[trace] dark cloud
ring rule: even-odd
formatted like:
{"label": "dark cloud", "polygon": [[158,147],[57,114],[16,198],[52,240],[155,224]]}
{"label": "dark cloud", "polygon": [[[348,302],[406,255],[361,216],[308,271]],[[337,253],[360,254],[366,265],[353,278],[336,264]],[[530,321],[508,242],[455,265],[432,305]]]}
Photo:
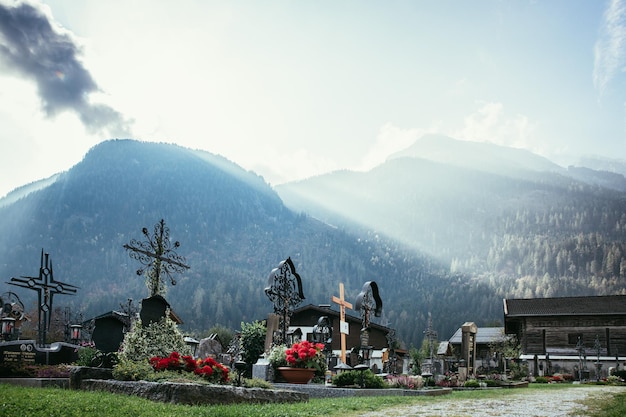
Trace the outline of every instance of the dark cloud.
{"label": "dark cloud", "polygon": [[80,49],[70,34],[57,31],[45,13],[33,5],[22,3],[15,6],[8,6],[0,3],[0,60],[11,70],[17,72],[20,76],[36,81],[43,108],[49,117],[63,111],[75,111],[87,129],[92,133],[101,132],[114,136],[129,136],[129,123],[125,121],[121,114],[109,106],[89,103],[89,94],[99,91],[98,85],[79,59]]}

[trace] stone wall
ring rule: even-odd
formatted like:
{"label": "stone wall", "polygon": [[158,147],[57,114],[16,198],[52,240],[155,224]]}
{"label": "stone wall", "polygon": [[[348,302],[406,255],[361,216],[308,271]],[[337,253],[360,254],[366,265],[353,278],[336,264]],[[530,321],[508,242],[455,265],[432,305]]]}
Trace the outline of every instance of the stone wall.
{"label": "stone wall", "polygon": [[212,385],[188,383],[152,382],[141,381],[137,382],[109,380],[82,380],[80,388],[84,390],[97,391],[104,391],[121,394],[133,395],[159,402],[193,405],[208,404],[264,403],[290,403],[308,401],[309,395],[305,393],[286,390],[273,390],[257,388],[246,388],[227,385]]}

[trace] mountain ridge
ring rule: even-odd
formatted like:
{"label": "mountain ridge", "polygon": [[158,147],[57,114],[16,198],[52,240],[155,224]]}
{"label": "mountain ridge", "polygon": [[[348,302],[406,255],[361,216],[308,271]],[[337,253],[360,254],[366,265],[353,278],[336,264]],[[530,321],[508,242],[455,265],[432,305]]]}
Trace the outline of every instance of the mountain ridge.
{"label": "mountain ridge", "polygon": [[[76,297],[55,297],[55,305],[69,307],[90,317],[117,308],[128,299],[139,300],[148,294],[142,278],[134,275],[139,266],[122,247],[132,239],[140,239],[143,226],[150,230],[162,217],[170,229],[171,238],[182,243],[178,251],[192,268],[177,278],[178,284],[169,288],[166,297],[184,321],[187,329],[200,331],[219,323],[236,330],[241,322],[264,319],[273,308],[263,292],[269,272],[287,257],[291,257],[305,285],[306,302],[326,305],[342,281],[348,297],[356,297],[364,282],[377,281],[386,306],[381,323],[392,325],[405,345],[419,343],[429,310],[440,316],[437,301],[452,289],[466,293],[485,293],[481,286],[469,286],[465,279],[447,274],[446,267],[371,232],[352,234],[286,208],[275,191],[259,177],[219,157],[167,144],[146,143],[129,140],[113,140],[94,146],[82,161],[59,176],[55,182],[0,208],[0,275],[6,277],[36,274],[40,249],[49,252],[55,268],[55,279],[81,287]],[[485,320],[497,320],[499,304],[477,297],[474,302],[442,317],[439,328],[443,333],[450,332],[467,313],[466,307],[483,311]],[[20,293],[30,307],[34,294]],[[415,306],[415,296],[424,301]]]}
{"label": "mountain ridge", "polygon": [[219,156],[170,144],[114,139],[95,146],[78,164],[54,178],[54,182],[0,207],[0,275],[5,277],[35,274],[40,248],[50,251],[59,280],[81,286],[79,297],[59,298],[59,302],[92,316],[116,308],[130,298],[138,300],[146,295],[142,277],[135,277],[136,264],[121,247],[163,218],[191,267],[165,295],[190,329],[200,331],[218,323],[237,330],[241,321],[263,320],[272,308],[263,291],[270,270],[290,256],[305,284],[306,303],[326,304],[343,281],[348,299],[357,295],[365,281],[377,281],[386,307],[380,324],[393,326],[404,345],[420,345],[429,312],[441,337],[454,332],[463,321],[475,321],[479,326],[495,324],[502,319],[501,298],[625,293],[626,259],[626,199],[623,193],[599,185],[602,181],[619,182],[619,178],[581,171],[569,176],[569,170],[508,172],[502,174],[408,156],[397,156],[367,172],[339,171],[272,188],[259,176]]}

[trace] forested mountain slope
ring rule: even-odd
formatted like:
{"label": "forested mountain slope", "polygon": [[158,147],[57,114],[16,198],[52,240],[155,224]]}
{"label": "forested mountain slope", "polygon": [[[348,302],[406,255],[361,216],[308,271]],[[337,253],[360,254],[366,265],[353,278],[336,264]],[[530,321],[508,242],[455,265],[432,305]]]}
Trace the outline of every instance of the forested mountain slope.
{"label": "forested mountain slope", "polygon": [[[384,303],[384,315],[378,322],[397,329],[397,336],[407,345],[421,343],[429,310],[433,315],[436,328],[444,337],[468,319],[483,324],[502,318],[502,306],[498,295],[460,273],[450,273],[449,266],[365,228],[355,232],[336,228],[314,218],[287,209],[274,190],[259,177],[218,156],[166,144],[145,143],[129,140],[113,140],[96,145],[80,163],[45,183],[35,184],[0,202],[0,275],[5,283],[13,276],[37,276],[41,248],[51,255],[56,280],[80,286],[77,296],[55,296],[55,306],[68,306],[88,317],[118,308],[130,298],[137,301],[149,295],[142,279],[134,273],[140,266],[122,247],[132,239],[142,239],[141,228],[151,229],[162,217],[170,229],[171,238],[182,243],[177,252],[185,257],[190,270],[177,277],[178,285],[169,287],[166,296],[189,330],[206,330],[217,323],[237,330],[242,322],[265,318],[273,307],[263,292],[270,270],[290,256],[303,280],[306,303],[329,304],[332,295],[337,295],[339,283],[345,283],[347,298],[354,300],[365,281],[376,280]],[[35,294],[4,284],[4,291],[17,290],[29,308],[35,309]]]}
{"label": "forested mountain slope", "polygon": [[[467,274],[484,283],[499,297],[539,297],[626,293],[626,194],[619,190],[619,184],[626,181],[622,175],[581,168],[563,169],[527,152],[482,144],[449,140],[441,142],[447,147],[437,149],[430,138],[424,147],[415,145],[368,172],[337,172],[275,187],[287,206],[350,230],[369,228],[433,257],[449,267],[450,272]],[[612,187],[602,186],[608,181]]]}

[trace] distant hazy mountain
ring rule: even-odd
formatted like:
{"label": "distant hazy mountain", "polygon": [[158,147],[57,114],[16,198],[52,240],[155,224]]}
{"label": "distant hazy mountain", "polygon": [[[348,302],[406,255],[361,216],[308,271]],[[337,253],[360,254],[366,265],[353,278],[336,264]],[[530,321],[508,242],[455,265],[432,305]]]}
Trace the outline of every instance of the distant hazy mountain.
{"label": "distant hazy mountain", "polygon": [[522,297],[622,293],[626,287],[626,194],[622,191],[624,176],[587,169],[564,169],[546,159],[525,151],[487,144],[462,141],[440,136],[428,135],[369,172],[337,172],[275,187],[288,207],[350,230],[370,229],[430,255],[449,266],[451,272],[470,274],[480,281],[489,283],[497,294],[506,297]]}
{"label": "distant hazy mountain", "polygon": [[464,141],[451,138],[443,135],[427,134],[418,139],[413,145],[406,149],[389,156],[389,160],[403,157],[418,158],[453,166],[510,176],[519,176],[529,172],[549,172],[562,173],[566,170],[545,158],[532,153],[526,150],[501,146],[489,143]]}
{"label": "distant hazy mountain", "polygon": [[[364,282],[373,280],[378,283],[385,308],[380,323],[396,328],[400,339],[408,345],[421,343],[428,313],[432,311],[436,327],[442,336],[451,333],[468,318],[482,325],[502,318],[502,307],[496,293],[458,273],[450,274],[448,266],[367,229],[349,232],[286,208],[276,192],[259,177],[220,157],[167,144],[146,143],[129,140],[113,140],[94,146],[80,163],[46,182],[16,191],[0,201],[0,275],[6,283],[12,276],[37,276],[41,248],[51,255],[56,280],[80,286],[77,296],[55,296],[55,307],[69,306],[88,317],[116,309],[129,298],[139,300],[147,296],[143,278],[134,273],[140,266],[122,247],[132,239],[142,239],[141,228],[151,230],[162,217],[170,229],[171,238],[181,243],[178,253],[186,257],[190,270],[177,277],[178,285],[169,288],[166,297],[184,321],[187,329],[205,330],[218,323],[238,330],[241,323],[265,318],[273,309],[263,291],[269,272],[283,259],[291,257],[303,281],[306,303],[329,304],[332,295],[336,295],[340,281],[345,284],[347,298],[354,300]],[[4,285],[4,291],[14,290],[19,293],[29,308],[35,310],[35,292]]]}
{"label": "distant hazy mountain", "polygon": [[576,165],[582,167],[586,167],[594,170],[610,172],[626,176],[626,161],[624,160],[595,156],[588,156],[580,159],[579,163]]}
{"label": "distant hazy mountain", "polygon": [[[117,308],[129,298],[139,300],[148,294],[142,278],[134,273],[139,266],[122,247],[132,239],[142,239],[141,231],[163,218],[191,267],[165,295],[189,329],[203,331],[218,323],[238,330],[240,323],[264,318],[273,308],[263,291],[270,271],[282,260],[290,256],[303,279],[306,303],[327,304],[343,281],[348,299],[354,300],[365,281],[377,281],[385,307],[380,323],[397,329],[399,338],[408,345],[420,345],[429,311],[441,338],[450,336],[464,321],[475,321],[479,326],[502,321],[502,298],[626,293],[626,194],[620,190],[623,175],[582,167],[565,169],[525,151],[430,136],[367,173],[341,171],[271,188],[262,178],[221,157],[172,145],[122,140],[107,141],[94,147],[79,164],[48,180],[24,186],[0,200],[0,277],[37,275],[41,247],[52,255],[56,280],[80,286],[78,295],[55,297],[55,306],[70,306],[88,317]],[[35,295],[17,288],[27,305],[35,309]],[[3,292],[17,289],[6,284]]]}

